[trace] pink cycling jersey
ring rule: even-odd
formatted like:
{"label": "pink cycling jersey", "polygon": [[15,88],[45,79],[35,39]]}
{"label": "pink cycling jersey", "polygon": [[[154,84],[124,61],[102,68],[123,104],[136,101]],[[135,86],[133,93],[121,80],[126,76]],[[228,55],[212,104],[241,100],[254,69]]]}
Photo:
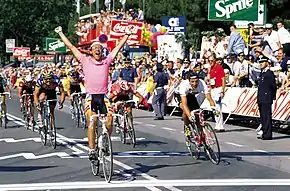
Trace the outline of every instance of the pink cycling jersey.
{"label": "pink cycling jersey", "polygon": [[100,61],[96,61],[93,57],[82,54],[80,60],[81,63],[83,67],[83,71],[85,76],[86,88],[86,93],[89,94],[106,94],[108,91],[108,84],[109,68],[113,60],[112,55],[110,54],[106,57],[104,58]]}

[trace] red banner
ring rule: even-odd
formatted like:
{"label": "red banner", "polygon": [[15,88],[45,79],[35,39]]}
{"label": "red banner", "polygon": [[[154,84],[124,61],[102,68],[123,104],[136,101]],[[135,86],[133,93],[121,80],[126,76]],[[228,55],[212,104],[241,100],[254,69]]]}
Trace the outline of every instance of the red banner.
{"label": "red banner", "polygon": [[18,57],[18,56],[25,57],[30,57],[30,48],[28,47],[14,47],[13,50],[13,56]]}
{"label": "red banner", "polygon": [[[41,62],[53,62],[54,56],[55,55],[38,55],[36,56],[38,61]],[[25,57],[19,56],[18,59],[20,61],[29,60],[33,58],[31,56],[27,57]],[[70,61],[73,56],[71,55],[66,55],[65,57],[65,61],[68,62]]]}
{"label": "red banner", "polygon": [[120,20],[112,20],[112,22],[110,34],[110,39],[114,39],[119,40],[124,36],[125,36],[127,30],[133,31],[132,32],[132,34],[127,41],[129,45],[140,45],[140,42],[142,38],[142,31],[143,23],[141,22],[124,21]]}

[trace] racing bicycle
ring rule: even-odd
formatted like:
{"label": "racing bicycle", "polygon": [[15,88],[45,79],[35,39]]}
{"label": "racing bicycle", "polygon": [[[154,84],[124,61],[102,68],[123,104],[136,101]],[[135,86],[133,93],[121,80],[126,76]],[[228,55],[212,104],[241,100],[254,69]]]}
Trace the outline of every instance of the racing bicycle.
{"label": "racing bicycle", "polygon": [[84,128],[88,127],[87,126],[87,121],[86,119],[84,105],[82,99],[82,93],[78,92],[80,93],[72,93],[71,96],[73,99],[73,111],[72,115],[74,115],[74,119],[76,123],[76,127],[79,128],[80,126],[80,125]]}
{"label": "racing bicycle", "polygon": [[133,124],[133,119],[131,118],[130,117],[127,111],[127,108],[132,106],[131,105],[136,102],[134,100],[130,100],[126,101],[119,101],[114,104],[116,106],[117,114],[115,117],[114,122],[115,129],[121,131],[120,133],[118,132],[120,134],[121,142],[122,140],[123,144],[127,144],[126,143],[127,134],[128,134],[130,139],[133,146],[133,149],[136,145],[136,136]]}
{"label": "racing bicycle", "polygon": [[3,104],[2,101],[2,97],[3,95],[7,95],[10,96],[10,93],[8,92],[3,92],[5,93],[0,93],[0,101],[1,99],[0,104],[0,125],[3,129],[3,124],[5,129],[7,128],[8,119],[7,121],[7,114],[5,110],[3,109],[2,104]]}
{"label": "racing bicycle", "polygon": [[56,133],[55,120],[54,116],[51,115],[50,107],[50,103],[53,102],[58,102],[58,99],[52,99],[50,100],[45,100],[43,103],[42,115],[43,125],[42,127],[39,127],[39,132],[41,140],[44,146],[47,144],[47,136],[49,135],[51,144],[55,150],[57,145],[56,140]]}
{"label": "racing bicycle", "polygon": [[[96,160],[90,160],[92,173],[95,176],[99,175],[100,162],[102,163],[103,173],[105,178],[107,182],[110,182],[113,174],[113,154],[111,137],[110,136],[106,126],[107,119],[105,119],[109,116],[114,116],[114,113],[113,115],[109,114],[95,114],[97,115],[92,115],[90,119],[90,126],[94,125],[94,119],[97,118],[101,123],[102,131],[97,139],[96,144],[96,149],[95,147],[96,153]],[[102,143],[99,143],[100,139],[102,139]]]}
{"label": "racing bicycle", "polygon": [[[216,134],[214,130],[210,124],[204,121],[204,118],[203,109],[196,109],[191,112],[191,116],[195,117],[194,118],[194,121],[189,123],[189,125],[184,125],[184,131],[186,139],[186,145],[191,155],[194,159],[199,159],[201,151],[202,147],[203,148],[210,161],[214,164],[218,165],[220,161],[220,148],[218,140]],[[215,150],[214,146],[216,146]]]}
{"label": "racing bicycle", "polygon": [[30,123],[32,125],[31,128],[33,132],[34,130],[34,126],[35,126],[34,124],[32,111],[33,107],[32,109],[33,106],[31,96],[32,98],[33,94],[24,94],[20,97],[22,97],[23,103],[22,114],[23,112],[23,118],[25,122],[26,129],[29,130]]}

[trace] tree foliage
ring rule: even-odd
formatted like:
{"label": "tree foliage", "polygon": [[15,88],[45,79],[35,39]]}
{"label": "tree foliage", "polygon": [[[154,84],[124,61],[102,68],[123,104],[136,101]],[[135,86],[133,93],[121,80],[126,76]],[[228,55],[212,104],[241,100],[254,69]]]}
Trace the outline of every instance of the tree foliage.
{"label": "tree foliage", "polygon": [[[0,56],[5,54],[5,39],[10,38],[16,38],[18,41],[18,46],[29,46],[33,48],[37,44],[42,45],[44,37],[57,37],[53,30],[56,26],[61,25],[68,36],[75,44],[77,41],[77,37],[74,33],[75,29],[73,25],[77,23],[77,18],[75,0],[1,0],[0,13]],[[215,31],[216,28],[224,28],[225,32],[228,33],[228,26],[231,22],[211,22],[207,20],[207,12],[208,0],[126,0],[126,9],[133,8],[143,8],[143,2],[145,2],[145,18],[148,23],[155,24],[161,24],[162,16],[178,16],[185,15],[187,19],[186,37],[187,39],[186,43],[187,47],[193,47],[199,50],[202,31]],[[268,22],[273,22],[274,24],[279,21],[283,21],[289,29],[290,25],[290,9],[286,9],[290,6],[290,0],[259,0],[267,3],[268,10],[267,13]],[[92,6],[91,11],[86,0],[81,0],[81,15],[97,12],[95,2]],[[119,0],[115,0],[115,8],[117,9],[122,7]],[[104,10],[104,0],[100,0],[100,10]]]}

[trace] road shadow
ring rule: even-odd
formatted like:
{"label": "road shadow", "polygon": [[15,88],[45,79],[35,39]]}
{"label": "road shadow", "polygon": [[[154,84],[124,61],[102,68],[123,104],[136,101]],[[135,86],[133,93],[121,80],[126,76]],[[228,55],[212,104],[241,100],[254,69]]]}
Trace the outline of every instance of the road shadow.
{"label": "road shadow", "polygon": [[24,126],[21,125],[11,125],[7,124],[6,129],[20,128]]}
{"label": "road shadow", "polygon": [[39,170],[45,169],[59,167],[57,166],[9,166],[11,167],[7,166],[0,166],[0,172],[26,172],[30,171]]}
{"label": "road shadow", "polygon": [[290,135],[284,135],[282,136],[277,136],[273,137],[273,140],[288,139],[290,139]]}
{"label": "road shadow", "polygon": [[226,129],[226,132],[224,133],[231,132],[243,132],[252,131],[252,129],[243,128],[239,128],[237,129]]}
{"label": "road shadow", "polygon": [[141,140],[136,142],[136,146],[140,146],[147,147],[151,145],[163,145],[168,144],[168,143],[160,141],[151,141],[145,140]]}
{"label": "road shadow", "polygon": [[[141,173],[147,173],[153,170],[165,168],[170,167],[175,167],[190,166],[198,164],[200,164],[201,163],[197,161],[197,162],[188,163],[176,164],[170,164],[172,165],[166,164],[158,165],[154,165],[148,166],[150,165],[144,165],[140,163],[135,163],[138,167],[135,168],[131,170],[124,170],[124,172],[128,174],[133,174],[131,175],[135,176]],[[159,177],[156,175],[151,175],[150,173],[150,176],[157,178]]]}

